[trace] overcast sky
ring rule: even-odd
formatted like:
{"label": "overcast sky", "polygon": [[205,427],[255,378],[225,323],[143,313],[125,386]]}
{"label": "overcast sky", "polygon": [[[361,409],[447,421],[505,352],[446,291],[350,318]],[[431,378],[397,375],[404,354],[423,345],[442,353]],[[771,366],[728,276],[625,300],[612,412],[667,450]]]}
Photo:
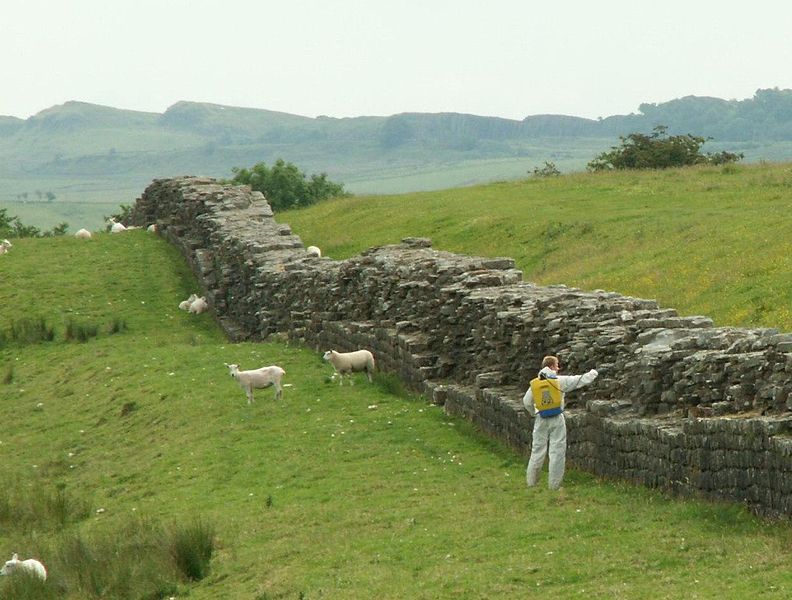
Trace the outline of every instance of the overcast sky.
{"label": "overcast sky", "polygon": [[640,102],[662,102],[688,95],[745,100],[761,88],[792,88],[792,1],[755,0],[747,4],[705,0],[539,0],[2,0],[0,7],[0,114],[25,118],[51,106],[73,100],[157,113],[182,100],[275,110],[308,116],[388,115],[403,112],[458,112],[518,119],[535,114],[566,114],[593,118],[637,112]]}

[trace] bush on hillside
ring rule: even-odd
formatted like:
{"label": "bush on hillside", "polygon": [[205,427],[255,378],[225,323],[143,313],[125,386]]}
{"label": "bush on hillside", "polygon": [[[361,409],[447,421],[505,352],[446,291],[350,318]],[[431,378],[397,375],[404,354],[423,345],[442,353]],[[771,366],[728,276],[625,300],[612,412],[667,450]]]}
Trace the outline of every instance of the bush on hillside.
{"label": "bush on hillside", "polygon": [[308,206],[329,198],[346,196],[351,195],[344,190],[343,184],[333,182],[327,179],[327,173],[312,174],[309,181],[305,174],[296,165],[279,158],[271,168],[263,162],[258,163],[249,169],[236,167],[232,169],[234,176],[229,183],[240,185],[250,185],[253,190],[262,192],[274,211],[279,211]]}
{"label": "bush on hillside", "polygon": [[543,167],[534,167],[532,173],[534,177],[553,177],[562,175],[560,171],[552,161],[545,161]]}
{"label": "bush on hillside", "polygon": [[629,169],[659,169],[704,164],[719,165],[736,162],[743,158],[743,154],[724,151],[716,153],[701,153],[701,146],[709,139],[689,134],[671,136],[667,135],[667,127],[660,125],[654,128],[651,134],[632,133],[626,136],[620,136],[621,146],[614,147],[609,151],[603,152],[587,164],[588,171],[599,171]]}
{"label": "bush on hillside", "polygon": [[35,226],[23,224],[18,216],[9,216],[6,209],[0,209],[0,238],[50,237],[64,235],[68,228],[68,223],[63,222],[53,227],[52,229],[43,231]]}

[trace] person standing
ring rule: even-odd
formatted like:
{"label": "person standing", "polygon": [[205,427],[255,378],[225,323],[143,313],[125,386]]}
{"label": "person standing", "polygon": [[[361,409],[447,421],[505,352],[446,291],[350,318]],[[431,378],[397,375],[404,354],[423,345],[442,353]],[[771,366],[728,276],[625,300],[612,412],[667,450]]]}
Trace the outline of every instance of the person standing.
{"label": "person standing", "polygon": [[576,376],[561,376],[557,374],[561,367],[557,356],[545,356],[537,377],[531,381],[530,385],[523,398],[523,404],[534,419],[532,447],[526,473],[526,480],[529,487],[536,486],[549,447],[549,474],[548,487],[553,490],[559,489],[564,475],[566,450],[566,427],[564,413],[565,394],[569,392],[589,384],[599,375],[594,368],[584,374]]}

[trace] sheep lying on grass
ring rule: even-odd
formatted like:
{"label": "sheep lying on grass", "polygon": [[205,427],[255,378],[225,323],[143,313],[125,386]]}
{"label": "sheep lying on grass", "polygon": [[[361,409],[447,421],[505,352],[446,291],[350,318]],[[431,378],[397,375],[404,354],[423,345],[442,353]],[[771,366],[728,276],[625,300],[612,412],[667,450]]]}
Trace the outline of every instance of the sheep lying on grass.
{"label": "sheep lying on grass", "polygon": [[223,363],[229,370],[230,375],[237,380],[239,384],[246,393],[249,405],[254,402],[253,389],[259,389],[274,386],[275,390],[275,400],[281,399],[282,394],[282,389],[281,380],[286,371],[280,367],[275,365],[263,367],[253,370],[239,371],[238,364],[231,364]]}
{"label": "sheep lying on grass", "polygon": [[351,374],[355,372],[365,371],[370,383],[372,380],[372,374],[375,368],[374,358],[371,352],[367,350],[360,350],[344,353],[340,353],[334,350],[330,350],[324,353],[323,359],[330,362],[339,376],[340,385],[343,385],[343,378],[344,374],[350,375],[350,384],[353,386],[354,382],[351,378]]}
{"label": "sheep lying on grass", "polygon": [[178,307],[180,310],[189,311],[190,307],[194,301],[198,299],[197,294],[193,293],[185,300],[179,303]]}
{"label": "sheep lying on grass", "polygon": [[307,246],[306,251],[309,256],[317,257],[321,257],[322,256],[321,251],[317,246]]}
{"label": "sheep lying on grass", "polygon": [[81,239],[91,239],[92,235],[90,231],[86,229],[82,228],[81,228],[74,234],[76,238]]}
{"label": "sheep lying on grass", "polygon": [[192,302],[189,307],[188,312],[192,314],[200,314],[208,309],[208,304],[206,301],[205,297],[199,297]]}
{"label": "sheep lying on grass", "polygon": [[110,233],[118,233],[126,231],[127,227],[122,224],[118,222],[112,217],[108,218],[108,223],[110,226]]}
{"label": "sheep lying on grass", "polygon": [[47,574],[45,567],[41,562],[35,559],[28,559],[20,561],[17,554],[15,552],[11,559],[5,562],[4,566],[0,570],[0,575],[10,575],[18,569],[24,569],[38,576],[43,580],[46,580]]}

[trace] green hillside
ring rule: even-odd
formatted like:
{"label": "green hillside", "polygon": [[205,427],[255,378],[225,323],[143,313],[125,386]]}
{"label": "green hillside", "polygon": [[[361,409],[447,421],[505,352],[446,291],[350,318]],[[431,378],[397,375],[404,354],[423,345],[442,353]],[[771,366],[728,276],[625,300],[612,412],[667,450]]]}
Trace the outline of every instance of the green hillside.
{"label": "green hillside", "polygon": [[[87,242],[69,237],[19,240],[0,260],[0,374],[3,470],[0,497],[0,551],[41,558],[50,572],[45,585],[4,577],[0,582],[0,598],[55,599],[189,597],[195,599],[400,598],[557,598],[742,597],[788,598],[792,590],[789,526],[758,521],[740,507],[669,499],[660,494],[571,471],[560,494],[524,487],[524,459],[476,433],[470,425],[402,392],[395,380],[381,375],[373,386],[360,377],[353,388],[328,382],[329,368],[314,351],[280,342],[228,344],[209,314],[191,316],[176,307],[197,285],[181,258],[167,243],[141,230],[119,235],[102,234]],[[166,532],[193,522],[214,535],[209,573],[195,581],[154,568],[174,551]],[[250,407],[222,363],[236,362],[246,369],[277,362],[287,370],[284,399],[275,403],[270,390],[261,390]],[[346,231],[359,231],[370,214],[338,204],[346,218],[343,237],[322,239],[331,254],[350,245]],[[458,236],[460,225],[447,216],[431,233]],[[503,185],[480,197],[479,205],[495,206]],[[566,184],[568,205],[578,204],[575,182]],[[616,180],[601,178],[599,183],[617,198]],[[41,324],[55,336],[51,341],[37,341]],[[516,184],[550,190],[562,182]],[[80,342],[78,334],[94,327],[97,335]],[[774,171],[761,170],[752,176],[772,179]],[[423,206],[412,213],[427,211],[427,196],[416,196]],[[590,204],[579,218],[593,219]],[[639,177],[632,185],[650,185]]]}
{"label": "green hillside", "polygon": [[98,230],[113,206],[132,203],[153,179],[188,174],[229,178],[233,167],[248,167],[262,161],[271,164],[281,157],[309,173],[326,172],[331,180],[343,182],[351,193],[384,194],[443,189],[520,178],[550,160],[564,173],[584,170],[590,159],[619,142],[619,136],[638,131],[649,132],[657,125],[667,125],[670,133],[691,133],[710,138],[705,151],[744,152],[746,162],[789,160],[792,155],[792,90],[758,89],[753,98],[738,101],[690,96],[659,104],[641,104],[637,113],[592,119],[563,115],[530,115],[521,120],[456,113],[405,113],[388,116],[363,116],[351,118],[307,117],[274,111],[179,101],[161,114],[126,110],[74,101],[47,109],[27,119],[0,116],[0,207],[44,230],[66,220],[74,231],[82,227]]}
{"label": "green hillside", "polygon": [[350,257],[371,246],[397,242],[407,236],[430,236],[434,248],[476,255],[513,257],[527,279],[544,285],[561,283],[586,289],[603,289],[637,297],[657,299],[662,306],[678,309],[682,315],[710,315],[721,326],[772,327],[792,332],[792,176],[792,163],[678,169],[650,172],[576,174],[414,194],[341,199],[278,215],[307,243],[320,246],[325,254],[336,258]]}

